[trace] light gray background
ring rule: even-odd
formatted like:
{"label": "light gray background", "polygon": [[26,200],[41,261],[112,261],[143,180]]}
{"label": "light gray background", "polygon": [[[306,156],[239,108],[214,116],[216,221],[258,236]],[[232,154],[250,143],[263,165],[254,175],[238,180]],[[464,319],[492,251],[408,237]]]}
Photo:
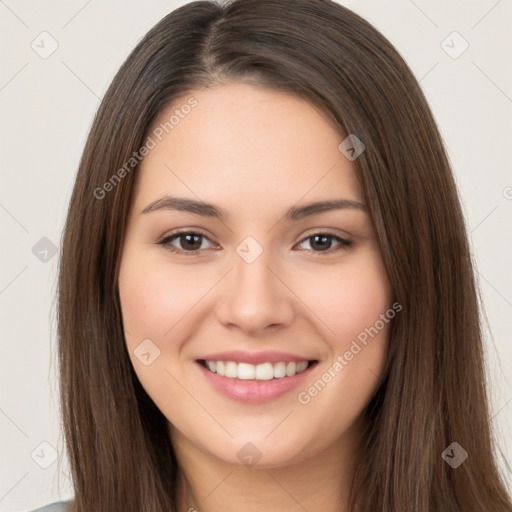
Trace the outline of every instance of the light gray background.
{"label": "light gray background", "polygon": [[[55,319],[51,309],[55,298],[58,259],[32,249],[45,236],[58,247],[71,189],[88,129],[105,90],[128,53],[155,23],[185,1],[85,0],[32,2],[27,0],[0,0],[0,28],[1,56],[0,77],[1,161],[0,218],[2,245],[0,260],[0,312],[1,316],[0,401],[1,464],[0,473],[0,512],[26,511],[49,502],[72,497],[66,457],[59,429],[59,409],[57,392]],[[508,460],[512,460],[512,345],[510,337],[512,305],[512,186],[511,159],[512,109],[511,30],[512,6],[510,0],[435,0],[340,1],[367,19],[385,34],[404,56],[423,87],[443,135],[461,192],[489,324],[486,343],[492,397],[493,423],[499,446]],[[30,46],[51,49],[49,36],[39,36],[45,30],[59,43],[56,51],[44,60]],[[470,46],[459,58],[452,58],[464,42],[449,34],[456,30]],[[58,453],[63,462],[52,462],[52,449]]]}

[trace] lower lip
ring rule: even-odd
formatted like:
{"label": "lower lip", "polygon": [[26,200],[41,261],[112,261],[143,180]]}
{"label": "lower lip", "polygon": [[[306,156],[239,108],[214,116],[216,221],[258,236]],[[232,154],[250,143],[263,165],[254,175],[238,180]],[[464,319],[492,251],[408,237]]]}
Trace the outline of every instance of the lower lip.
{"label": "lower lip", "polygon": [[267,402],[276,399],[298,387],[311,373],[313,369],[317,366],[318,362],[313,363],[304,371],[291,377],[273,378],[275,379],[264,381],[227,378],[210,371],[200,363],[196,361],[203,374],[214,388],[223,395],[238,402],[257,404]]}

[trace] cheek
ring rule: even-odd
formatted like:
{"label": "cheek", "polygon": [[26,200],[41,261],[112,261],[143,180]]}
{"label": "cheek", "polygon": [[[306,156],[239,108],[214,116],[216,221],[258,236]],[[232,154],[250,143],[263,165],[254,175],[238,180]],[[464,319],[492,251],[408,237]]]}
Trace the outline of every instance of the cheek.
{"label": "cheek", "polygon": [[325,362],[323,372],[309,382],[302,390],[302,394],[298,396],[299,402],[311,411],[315,410],[324,423],[330,425],[334,436],[340,434],[352,424],[368,403],[376,390],[387,359],[391,323],[396,314],[392,306],[392,291],[387,275],[379,257],[374,254],[368,254],[352,265],[341,266],[315,282],[319,285],[325,283],[323,291],[315,296],[310,294],[311,307],[329,329],[321,328],[329,348],[331,359]]}
{"label": "cheek", "polygon": [[[127,331],[137,335],[137,339],[141,336],[163,342],[172,338],[173,330],[208,290],[208,283],[201,283],[201,280],[193,279],[193,272],[188,271],[178,272],[170,272],[170,267],[163,262],[145,259],[135,255],[123,261],[120,271],[119,284],[119,291],[124,323]],[[129,343],[137,343],[136,339],[131,339]]]}
{"label": "cheek", "polygon": [[360,256],[353,264],[341,265],[337,268],[333,267],[315,276],[315,287],[310,284],[302,293],[308,297],[308,305],[318,316],[326,327],[324,331],[326,339],[334,352],[342,353],[350,347],[352,341],[357,338],[364,339],[365,335],[378,321],[378,330],[383,332],[382,338],[387,330],[380,319],[392,305],[392,292],[386,272],[377,254],[369,252]]}
{"label": "cheek", "polygon": [[122,259],[119,275],[119,291],[127,350],[135,372],[142,386],[161,410],[171,411],[175,409],[170,401],[170,397],[179,402],[182,390],[172,377],[180,369],[180,357],[182,346],[193,333],[193,327],[187,322],[193,307],[207,291],[207,284],[200,284],[199,280],[191,280],[193,272],[174,272],[165,261],[157,261],[133,250]]}

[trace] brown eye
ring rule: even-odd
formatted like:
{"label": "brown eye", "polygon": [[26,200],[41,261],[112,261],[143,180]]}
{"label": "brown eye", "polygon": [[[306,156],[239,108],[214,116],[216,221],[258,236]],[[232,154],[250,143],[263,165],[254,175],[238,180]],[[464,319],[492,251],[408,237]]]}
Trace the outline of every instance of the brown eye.
{"label": "brown eye", "polygon": [[[184,231],[169,235],[157,243],[163,246],[170,251],[190,255],[198,254],[203,246],[202,241],[207,240],[211,241],[204,234],[190,231]],[[176,245],[172,242],[177,241]]]}
{"label": "brown eye", "polygon": [[336,247],[342,248],[350,246],[352,242],[344,239],[336,235],[331,234],[327,233],[318,233],[307,237],[300,243],[302,244],[306,241],[310,241],[310,245],[311,249],[315,252],[330,252],[332,248],[332,244],[333,240],[338,241],[338,246]]}

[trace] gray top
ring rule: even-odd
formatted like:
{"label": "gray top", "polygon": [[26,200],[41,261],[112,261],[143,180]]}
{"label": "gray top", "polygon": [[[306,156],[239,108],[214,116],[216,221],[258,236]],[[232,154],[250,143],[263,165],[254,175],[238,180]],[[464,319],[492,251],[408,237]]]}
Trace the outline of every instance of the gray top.
{"label": "gray top", "polygon": [[56,502],[42,507],[32,511],[30,512],[67,512],[69,503],[71,503],[71,501],[59,501],[61,502]]}

